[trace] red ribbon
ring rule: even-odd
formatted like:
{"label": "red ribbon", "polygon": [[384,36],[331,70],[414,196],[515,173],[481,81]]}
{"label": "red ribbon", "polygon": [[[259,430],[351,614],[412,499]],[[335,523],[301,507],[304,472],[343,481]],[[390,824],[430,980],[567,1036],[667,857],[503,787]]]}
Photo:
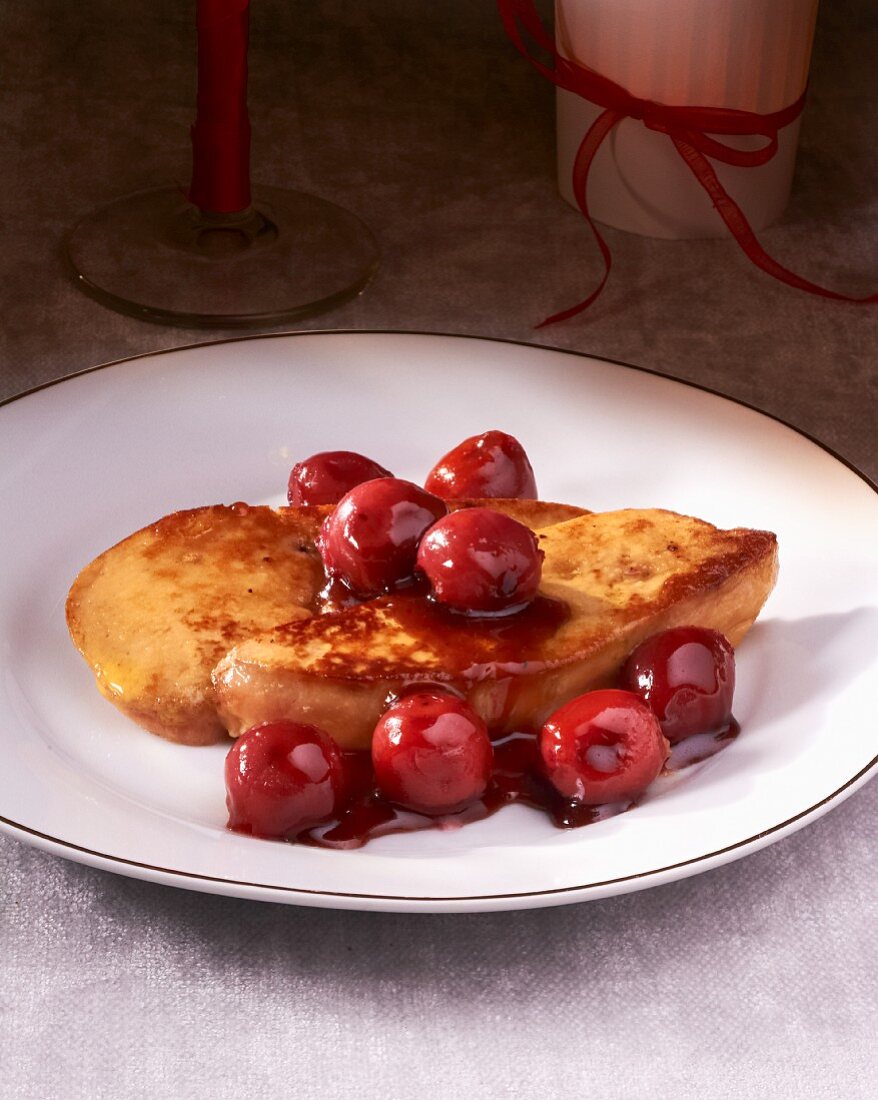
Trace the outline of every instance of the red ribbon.
{"label": "red ribbon", "polygon": [[247,109],[247,59],[249,28],[249,0],[198,0],[196,18],[198,58],[197,101],[196,121],[191,131],[193,151],[193,168],[188,200],[202,210],[214,213],[231,213],[246,210],[251,202],[249,170],[250,144],[250,126]]}
{"label": "red ribbon", "polygon": [[[778,131],[798,117],[804,106],[805,94],[783,110],[764,114],[734,109],[693,106],[671,106],[633,96],[623,87],[587,67],[562,56],[540,20],[532,0],[496,0],[508,38],[535,69],[554,84],[603,108],[583,139],[576,154],[573,171],[573,191],[579,207],[591,229],[604,261],[604,274],[595,290],[583,301],[546,319],[537,328],[567,319],[587,309],[601,293],[609,277],[612,261],[610,250],[588,211],[587,190],[589,172],[597,151],[615,126],[625,118],[640,120],[649,129],[668,135],[684,162],[705,191],[742,250],[755,265],[775,279],[802,290],[828,298],[849,302],[870,303],[878,302],[878,294],[859,299],[821,287],[788,270],[770,256],[759,243],[744,213],[727,193],[707,158],[740,167],[754,167],[769,162],[778,150]],[[767,144],[756,150],[739,150],[714,139],[709,134],[765,136]],[[543,63],[525,42],[522,32],[552,59],[552,66]]]}

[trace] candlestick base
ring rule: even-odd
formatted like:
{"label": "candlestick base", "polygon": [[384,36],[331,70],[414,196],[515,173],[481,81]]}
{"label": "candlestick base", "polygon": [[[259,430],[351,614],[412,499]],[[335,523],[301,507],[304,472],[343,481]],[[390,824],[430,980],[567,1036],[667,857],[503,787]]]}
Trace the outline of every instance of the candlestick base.
{"label": "candlestick base", "polygon": [[379,256],[377,244],[370,230],[355,215],[317,196],[275,188],[257,188],[254,208],[235,214],[206,214],[187,202],[180,188],[169,187],[130,194],[90,213],[78,223],[65,239],[65,256],[73,278],[82,291],[111,309],[148,321],[191,327],[262,327],[311,316],[336,307],[361,292],[376,269]]}

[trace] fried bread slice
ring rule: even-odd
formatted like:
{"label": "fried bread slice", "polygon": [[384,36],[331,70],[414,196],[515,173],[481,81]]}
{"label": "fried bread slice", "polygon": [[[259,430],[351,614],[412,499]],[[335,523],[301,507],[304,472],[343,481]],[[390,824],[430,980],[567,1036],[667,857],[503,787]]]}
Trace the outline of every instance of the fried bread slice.
{"label": "fried bread slice", "polygon": [[699,625],[721,631],[736,646],[752,624],[774,584],[777,570],[776,536],[768,532],[742,529],[724,531],[700,520],[661,510],[625,510],[582,516],[537,532],[545,557],[540,595],[528,611],[503,619],[479,620],[441,611],[423,597],[384,597],[356,607],[285,625],[235,647],[213,672],[221,716],[233,737],[256,723],[281,717],[318,724],[346,748],[368,748],[375,723],[391,697],[417,682],[442,683],[462,693],[495,732],[539,727],[551,711],[581,692],[611,684],[627,654],[650,634],[676,625]]}
{"label": "fried bread slice", "polygon": [[[72,639],[94,672],[99,690],[132,720],[168,740],[194,745],[206,744],[226,738],[225,728],[217,713],[210,671],[233,646],[283,623],[306,619],[318,609],[320,590],[326,582],[314,542],[329,507],[273,508],[239,504],[212,506],[174,513],[124,539],[85,567],[74,582],[67,599],[67,620]],[[536,501],[457,502],[452,508],[480,504],[501,510],[531,527],[543,527],[583,513],[578,507]]]}
{"label": "fried bread slice", "polygon": [[234,505],[207,507],[173,513],[129,536],[91,562],[76,578],[67,599],[67,623],[74,642],[94,672],[99,690],[131,719],[161,737],[188,744],[206,744],[222,739],[225,731],[216,713],[209,671],[233,645],[280,622],[309,617],[323,576],[314,544],[322,517],[317,509],[277,509]]}

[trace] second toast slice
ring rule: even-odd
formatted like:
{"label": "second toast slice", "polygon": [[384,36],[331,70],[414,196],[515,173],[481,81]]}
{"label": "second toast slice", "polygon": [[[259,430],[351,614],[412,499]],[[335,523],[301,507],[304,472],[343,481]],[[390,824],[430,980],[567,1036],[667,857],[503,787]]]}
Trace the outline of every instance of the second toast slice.
{"label": "second toast slice", "polygon": [[494,731],[535,728],[556,708],[579,693],[612,683],[627,654],[649,635],[676,625],[697,625],[719,630],[736,646],[752,624],[773,586],[777,570],[776,537],[769,532],[741,529],[723,531],[701,520],[661,510],[625,510],[581,516],[537,532],[545,557],[540,595],[531,607],[518,615],[486,620],[443,612],[423,597],[390,596],[342,611],[287,624],[236,646],[216,667],[213,678],[220,717],[233,736],[262,721],[284,718],[317,724],[345,748],[369,748],[373,728],[389,699],[412,683],[439,682],[461,692]]}

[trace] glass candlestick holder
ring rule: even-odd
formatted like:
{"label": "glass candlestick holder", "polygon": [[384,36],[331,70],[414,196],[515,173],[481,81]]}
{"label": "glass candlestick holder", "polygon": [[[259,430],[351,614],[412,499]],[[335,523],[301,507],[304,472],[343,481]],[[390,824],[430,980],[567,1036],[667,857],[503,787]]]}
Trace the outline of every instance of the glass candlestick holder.
{"label": "glass candlestick holder", "polygon": [[239,212],[209,213],[190,203],[181,189],[173,186],[136,192],[113,201],[85,216],[65,238],[65,256],[75,282],[85,293],[111,309],[146,320],[196,327],[262,327],[308,317],[342,304],[363,290],[377,267],[379,254],[375,237],[356,215],[316,195],[272,187],[256,188],[253,205]]}
{"label": "glass candlestick holder", "polygon": [[176,185],[141,191],[118,198],[84,216],[64,238],[64,257],[77,286],[105,306],[145,320],[189,326],[220,327],[262,327],[300,319],[331,309],[361,292],[378,266],[379,250],[373,234],[356,215],[319,196],[275,187],[262,187],[250,194],[250,125],[247,107],[247,75],[249,32],[249,0],[196,0],[197,58],[197,111],[192,133],[192,180],[188,191]]}

